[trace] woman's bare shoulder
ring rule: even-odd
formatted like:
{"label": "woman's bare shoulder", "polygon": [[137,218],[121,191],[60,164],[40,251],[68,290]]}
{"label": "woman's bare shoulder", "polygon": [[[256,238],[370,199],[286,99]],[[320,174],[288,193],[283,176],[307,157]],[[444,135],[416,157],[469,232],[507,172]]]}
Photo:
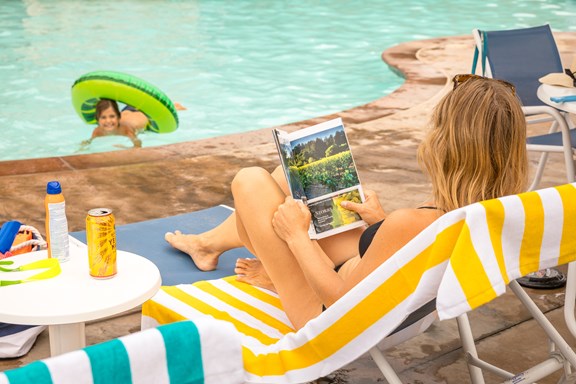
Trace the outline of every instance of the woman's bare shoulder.
{"label": "woman's bare shoulder", "polygon": [[431,224],[444,213],[443,211],[435,209],[417,209],[407,208],[405,209],[399,209],[394,211],[388,215],[384,223],[386,226],[388,233],[403,233],[409,237],[413,237]]}
{"label": "woman's bare shoulder", "polygon": [[428,209],[414,208],[402,208],[404,209],[399,209],[392,212],[387,216],[386,221],[391,219],[395,221],[427,221],[431,220],[433,221],[441,216],[445,212],[441,210],[433,208]]}

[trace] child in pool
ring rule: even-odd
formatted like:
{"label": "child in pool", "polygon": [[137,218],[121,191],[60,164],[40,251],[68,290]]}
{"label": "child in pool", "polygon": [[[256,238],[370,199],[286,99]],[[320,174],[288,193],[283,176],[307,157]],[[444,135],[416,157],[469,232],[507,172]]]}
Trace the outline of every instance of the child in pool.
{"label": "child in pool", "polygon": [[[145,130],[148,123],[148,117],[143,113],[132,107],[127,105],[121,112],[116,101],[108,99],[101,99],[96,106],[96,117],[98,125],[93,131],[90,139],[82,142],[83,146],[90,144],[96,137],[115,135],[126,136],[131,140],[135,148],[142,147],[142,141],[136,136],[140,133]],[[184,110],[187,109],[178,103],[174,103],[176,110]]]}

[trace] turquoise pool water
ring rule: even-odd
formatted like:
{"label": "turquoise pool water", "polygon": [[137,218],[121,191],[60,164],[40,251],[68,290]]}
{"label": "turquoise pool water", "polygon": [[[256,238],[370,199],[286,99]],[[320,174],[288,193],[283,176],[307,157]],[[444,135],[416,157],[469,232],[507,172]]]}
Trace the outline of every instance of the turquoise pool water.
{"label": "turquoise pool water", "polygon": [[209,0],[187,1],[134,0],[96,1],[68,0],[8,0],[2,2],[0,17],[0,160],[32,158],[114,150],[117,145],[128,145],[130,141],[121,137],[97,138],[87,151],[78,152],[81,141],[89,137],[93,127],[83,123],[72,108],[69,91],[75,79],[92,70],[110,70],[129,73],[151,82],[189,109],[180,113],[180,128],[172,134],[145,133],[141,136],[144,147],[180,142],[279,125],[358,106],[388,94],[403,82],[380,59],[381,51],[400,42],[441,36],[470,34],[472,28],[499,29],[530,26],[548,23],[557,31],[575,30],[576,2],[568,0],[511,0],[507,1],[449,0],[444,1],[408,0],[338,0],[286,1],[250,0],[243,1]]}

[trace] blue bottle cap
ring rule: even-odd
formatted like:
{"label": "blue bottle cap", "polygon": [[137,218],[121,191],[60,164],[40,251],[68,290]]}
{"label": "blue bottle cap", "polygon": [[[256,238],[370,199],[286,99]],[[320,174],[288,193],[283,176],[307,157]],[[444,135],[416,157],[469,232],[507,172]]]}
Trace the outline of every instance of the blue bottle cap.
{"label": "blue bottle cap", "polygon": [[60,194],[61,192],[61,186],[59,182],[57,181],[52,181],[47,183],[47,194]]}

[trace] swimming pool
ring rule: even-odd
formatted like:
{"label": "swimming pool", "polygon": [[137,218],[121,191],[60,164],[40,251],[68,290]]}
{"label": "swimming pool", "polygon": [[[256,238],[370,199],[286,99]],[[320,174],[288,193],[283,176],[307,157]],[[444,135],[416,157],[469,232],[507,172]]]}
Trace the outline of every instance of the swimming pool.
{"label": "swimming pool", "polygon": [[[180,113],[180,128],[171,134],[147,133],[141,136],[144,147],[180,142],[285,124],[358,106],[388,94],[403,82],[380,59],[381,51],[400,42],[441,36],[470,34],[472,28],[497,29],[531,26],[549,22],[555,31],[575,31],[576,2],[568,0],[511,0],[507,2],[467,0],[428,1],[424,0],[315,0],[311,1],[125,0],[87,2],[80,0],[11,0],[2,4],[0,15],[0,34],[2,44],[0,62],[0,160],[34,158],[79,153],[80,142],[90,136],[93,127],[83,123],[73,110],[70,98],[71,84],[83,74],[95,70],[111,70],[133,74],[159,87],[174,101],[184,104],[189,109]],[[129,140],[118,136],[95,139],[89,152],[114,150],[116,145],[129,145]]]}

